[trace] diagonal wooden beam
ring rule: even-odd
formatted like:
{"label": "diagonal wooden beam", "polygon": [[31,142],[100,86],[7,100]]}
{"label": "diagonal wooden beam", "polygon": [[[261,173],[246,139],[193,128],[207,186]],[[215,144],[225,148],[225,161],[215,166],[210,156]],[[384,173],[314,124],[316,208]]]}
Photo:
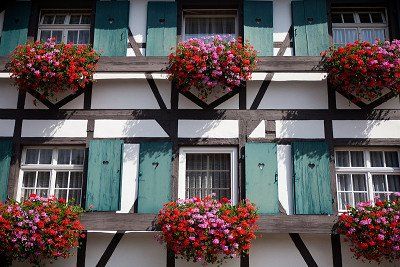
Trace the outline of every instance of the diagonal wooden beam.
{"label": "diagonal wooden beam", "polygon": [[317,263],[316,263],[308,249],[298,233],[289,233],[290,236],[293,242],[299,251],[301,255],[305,261],[308,267],[318,267]]}
{"label": "diagonal wooden beam", "polygon": [[167,109],[166,105],[163,99],[155,82],[152,75],[150,74],[146,74],[146,79],[153,93],[160,108],[161,109]]}
{"label": "diagonal wooden beam", "polygon": [[54,108],[57,109],[59,109],[71,101],[75,99],[84,93],[86,89],[81,89],[83,88],[79,89],[75,92],[67,96],[56,103],[54,104]]}
{"label": "diagonal wooden beam", "polygon": [[36,91],[32,90],[31,90],[26,91],[30,94],[37,100],[47,107],[47,108],[52,109],[57,109],[53,103],[46,98],[43,98],[41,94]]}
{"label": "diagonal wooden beam", "polygon": [[121,240],[125,233],[125,231],[117,231],[117,232],[112,239],[104,252],[96,266],[97,267],[105,267],[107,264],[113,253]]}
{"label": "diagonal wooden beam", "polygon": [[397,94],[392,91],[382,96],[376,100],[363,107],[363,109],[370,110],[371,110],[377,107],[391,99],[397,96]]}
{"label": "diagonal wooden beam", "polygon": [[190,100],[203,109],[207,109],[208,108],[208,104],[199,99],[198,97],[189,91],[182,92],[182,90],[180,93]]}
{"label": "diagonal wooden beam", "polygon": [[358,101],[356,97],[346,92],[338,90],[334,90],[336,91],[347,99],[358,107],[362,109],[363,109],[368,105],[362,102]]}
{"label": "diagonal wooden beam", "polygon": [[213,109],[215,108],[224,102],[230,99],[236,95],[240,92],[240,88],[241,87],[233,89],[231,92],[225,94],[219,98],[209,104],[208,103],[207,109]]}
{"label": "diagonal wooden beam", "polygon": [[140,50],[140,46],[139,45],[134,38],[132,33],[129,27],[128,28],[128,38],[129,44],[133,50],[135,54],[135,56],[139,57],[143,57],[143,55]]}

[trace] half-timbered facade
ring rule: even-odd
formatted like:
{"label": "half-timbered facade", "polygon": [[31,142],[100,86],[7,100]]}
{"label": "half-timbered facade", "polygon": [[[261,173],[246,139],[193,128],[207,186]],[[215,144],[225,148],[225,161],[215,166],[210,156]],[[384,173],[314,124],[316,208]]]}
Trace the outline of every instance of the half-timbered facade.
{"label": "half-timbered facade", "polygon": [[[213,1],[187,0],[165,1],[132,0],[104,1],[97,0],[63,1],[34,0],[30,1],[5,1],[1,2],[0,27],[0,197],[20,199],[32,193],[73,199],[88,210],[82,217],[87,233],[74,257],[55,262],[53,266],[199,266],[179,260],[156,241],[153,225],[155,215],[166,201],[214,193],[219,197],[226,196],[235,202],[247,198],[257,205],[261,214],[259,234],[248,256],[228,262],[222,266],[369,266],[354,259],[343,239],[331,230],[337,216],[347,205],[379,197],[386,198],[390,193],[400,191],[400,112],[399,97],[389,93],[372,102],[355,102],[352,96],[340,94],[327,85],[326,76],[319,68],[320,53],[332,44],[341,45],[358,40],[392,39],[399,38],[399,0],[277,0],[269,1],[227,0]],[[260,60],[251,80],[228,94],[216,93],[203,102],[192,92],[181,92],[171,84],[163,71],[167,64],[167,56],[179,40],[216,34],[245,37],[259,52]],[[4,67],[9,55],[17,45],[31,39],[44,40],[53,36],[58,42],[89,43],[102,54],[92,86],[71,95],[60,96],[55,100],[42,99],[33,92],[17,91]],[[383,266],[396,266],[400,263],[384,263]]]}

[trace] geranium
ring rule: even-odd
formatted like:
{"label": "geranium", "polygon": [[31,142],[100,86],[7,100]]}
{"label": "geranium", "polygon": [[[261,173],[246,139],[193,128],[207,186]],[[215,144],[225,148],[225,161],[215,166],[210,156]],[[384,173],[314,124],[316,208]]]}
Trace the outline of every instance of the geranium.
{"label": "geranium", "polygon": [[93,81],[93,74],[100,55],[87,45],[62,44],[56,44],[54,39],[50,39],[46,42],[38,41],[34,42],[29,42],[23,45],[19,45],[12,53],[10,61],[7,65],[7,69],[11,72],[11,76],[14,80],[14,84],[21,90],[34,90],[40,93],[43,98],[52,97],[59,92],[68,91],[74,92],[79,89],[84,89],[89,83]]}
{"label": "geranium", "polygon": [[0,255],[10,260],[27,261],[38,266],[43,259],[54,260],[61,258],[67,258],[70,254],[72,248],[78,247],[79,243],[78,241],[83,227],[79,220],[79,215],[83,210],[77,206],[69,205],[62,199],[57,199],[53,197],[47,198],[40,197],[33,194],[28,199],[21,202],[11,201],[4,204],[0,203]]}
{"label": "geranium", "polygon": [[166,71],[170,74],[169,78],[183,91],[187,91],[193,88],[198,89],[200,98],[206,99],[215,87],[222,87],[227,92],[241,85],[242,82],[249,80],[256,66],[256,59],[257,53],[249,43],[242,44],[241,39],[228,41],[218,36],[210,38],[190,39],[185,42],[180,42],[177,46],[176,51],[169,55],[169,64]]}
{"label": "geranium", "polygon": [[215,264],[214,263],[220,264],[227,259],[239,257],[243,253],[248,253],[251,245],[251,241],[255,238],[256,224],[258,217],[256,207],[248,201],[244,201],[235,206],[231,204],[229,200],[225,199],[218,201],[209,196],[202,199],[196,197],[189,199],[166,203],[159,213],[157,219],[157,225],[163,233],[159,236],[160,242],[165,242],[170,249],[174,252],[176,256],[189,261]]}
{"label": "geranium", "polygon": [[387,41],[384,42],[378,41],[372,44],[368,42],[357,42],[349,44],[343,47],[333,47],[322,53],[322,66],[329,73],[328,81],[336,90],[348,93],[356,96],[359,101],[364,99],[369,100],[373,100],[382,95],[382,92],[387,89],[396,93],[400,93],[400,40],[395,40],[391,42]]}
{"label": "geranium", "polygon": [[374,203],[368,202],[359,203],[356,207],[348,207],[348,211],[340,216],[337,225],[337,230],[339,234],[345,235],[350,242],[352,251],[357,259],[372,261],[379,263],[385,260],[392,261],[400,259],[400,202],[397,194],[391,196],[391,200],[378,200]]}

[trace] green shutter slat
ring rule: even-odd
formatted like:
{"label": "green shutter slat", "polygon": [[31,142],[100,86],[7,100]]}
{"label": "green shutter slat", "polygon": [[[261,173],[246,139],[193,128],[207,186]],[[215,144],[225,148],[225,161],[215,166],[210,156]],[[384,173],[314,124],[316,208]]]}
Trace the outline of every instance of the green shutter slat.
{"label": "green shutter slat", "polygon": [[259,56],[273,56],[273,1],[244,1],[243,11],[244,17],[244,35],[245,41],[249,41],[259,53]]}
{"label": "green shutter slat", "polygon": [[293,164],[294,184],[295,214],[332,214],[332,198],[331,187],[330,166],[328,148],[326,142],[295,142],[292,144]]}
{"label": "green shutter slat", "polygon": [[296,56],[319,56],[322,51],[326,50],[329,46],[329,38],[327,18],[326,0],[305,0],[303,1],[292,1],[292,18],[294,33],[294,52]]}
{"label": "green shutter slat", "polygon": [[1,141],[0,142],[0,202],[4,202],[6,200],[7,196],[8,182],[10,166],[12,154],[12,141],[10,140],[3,140]]}
{"label": "green shutter slat", "polygon": [[170,181],[171,183],[172,144],[170,142],[148,142],[140,144],[139,163],[138,195],[138,213],[157,213],[162,208],[163,204],[171,200],[170,194],[171,188]]}
{"label": "green shutter slat", "polygon": [[26,43],[27,39],[28,31],[29,20],[31,7],[31,1],[19,1],[14,3],[11,7],[5,10],[5,14],[3,28],[0,45],[0,56],[4,56],[9,54],[15,49],[17,45]]}
{"label": "green shutter slat", "polygon": [[245,150],[245,160],[246,198],[255,203],[261,214],[278,214],[279,210],[277,164],[277,149],[276,144],[270,143],[246,143]]}
{"label": "green shutter slat", "polygon": [[97,211],[115,211],[119,210],[120,204],[120,194],[121,172],[121,162],[123,142],[120,140],[95,140],[90,141],[89,148],[88,169],[87,182],[86,205],[87,209],[91,209]]}
{"label": "green shutter slat", "polygon": [[177,6],[176,2],[157,2],[149,1],[147,9],[147,27],[146,50],[146,56],[167,56],[171,52],[171,48],[176,47],[177,37]]}
{"label": "green shutter slat", "polygon": [[96,8],[94,38],[94,49],[100,52],[102,56],[126,56],[128,43],[127,39],[128,37],[129,13],[129,1],[97,1]]}

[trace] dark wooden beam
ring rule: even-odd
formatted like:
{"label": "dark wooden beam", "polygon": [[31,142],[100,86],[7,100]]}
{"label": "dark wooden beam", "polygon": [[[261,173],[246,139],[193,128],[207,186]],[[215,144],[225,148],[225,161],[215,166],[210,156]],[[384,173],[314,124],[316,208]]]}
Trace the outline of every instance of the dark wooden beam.
{"label": "dark wooden beam", "polygon": [[333,267],[342,267],[342,259],[341,248],[341,244],[340,235],[338,234],[332,234],[331,237],[332,252],[333,262]]}
{"label": "dark wooden beam", "polygon": [[99,261],[96,266],[97,267],[105,267],[115,250],[119,243],[123,237],[125,233],[124,231],[117,231],[117,232],[113,237],[106,249],[102,255]]}
{"label": "dark wooden beam", "polygon": [[308,267],[318,267],[318,266],[312,256],[305,244],[298,233],[291,233],[289,234],[292,240],[295,245],[306,263]]}

